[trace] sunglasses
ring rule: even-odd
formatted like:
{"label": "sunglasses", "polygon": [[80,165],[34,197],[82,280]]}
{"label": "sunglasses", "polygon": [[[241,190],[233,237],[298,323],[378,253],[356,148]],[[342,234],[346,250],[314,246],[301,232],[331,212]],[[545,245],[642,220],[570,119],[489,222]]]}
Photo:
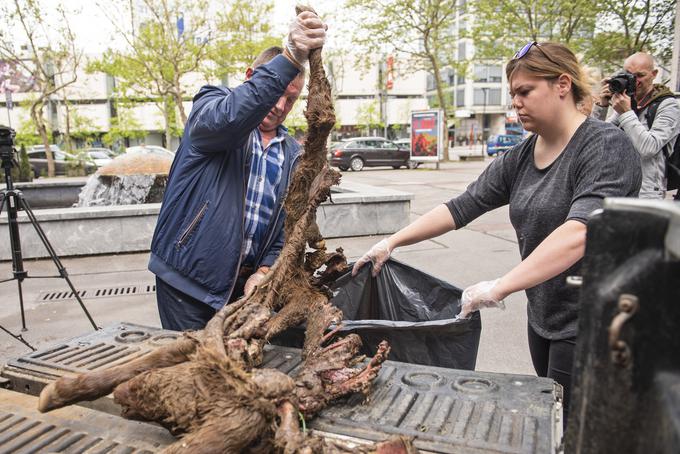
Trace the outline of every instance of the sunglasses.
{"label": "sunglasses", "polygon": [[557,62],[550,57],[541,46],[539,42],[533,41],[525,45],[514,55],[513,60],[517,60],[522,58],[528,54],[531,49],[535,46],[550,62],[557,66],[561,66]]}

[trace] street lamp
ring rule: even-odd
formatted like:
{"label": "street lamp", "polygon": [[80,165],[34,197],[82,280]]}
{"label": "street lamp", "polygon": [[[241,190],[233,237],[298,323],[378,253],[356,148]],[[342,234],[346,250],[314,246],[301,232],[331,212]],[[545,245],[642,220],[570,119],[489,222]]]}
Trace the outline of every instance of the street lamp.
{"label": "street lamp", "polygon": [[485,130],[486,110],[488,99],[488,93],[489,87],[483,87],[482,89],[484,96],[483,106],[482,123],[482,158],[484,158],[486,151],[486,139]]}

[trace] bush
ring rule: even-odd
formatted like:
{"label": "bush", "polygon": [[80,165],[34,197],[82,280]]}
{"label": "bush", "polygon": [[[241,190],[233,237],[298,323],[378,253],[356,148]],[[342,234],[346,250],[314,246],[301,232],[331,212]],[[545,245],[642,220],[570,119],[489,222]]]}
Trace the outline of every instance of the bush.
{"label": "bush", "polygon": [[70,177],[77,176],[87,176],[86,162],[90,159],[85,151],[81,150],[74,153],[75,159],[71,159],[67,158],[67,164],[66,175]]}
{"label": "bush", "polygon": [[20,149],[18,167],[17,165],[13,166],[12,171],[12,177],[15,182],[32,182],[34,175],[34,173],[31,167],[27,153],[24,145],[22,145]]}

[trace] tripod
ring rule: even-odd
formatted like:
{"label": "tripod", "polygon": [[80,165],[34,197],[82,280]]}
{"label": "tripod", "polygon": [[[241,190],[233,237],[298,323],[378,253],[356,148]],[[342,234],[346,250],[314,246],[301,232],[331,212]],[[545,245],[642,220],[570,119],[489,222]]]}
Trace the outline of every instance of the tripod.
{"label": "tripod", "polygon": [[[0,151],[0,156],[5,176],[6,188],[0,192],[0,213],[5,205],[7,209],[12,261],[13,277],[0,281],[1,283],[17,280],[22,327],[22,332],[27,330],[26,326],[22,286],[22,282],[28,278],[63,278],[67,283],[89,321],[95,330],[100,329],[95,323],[70,279],[67,272],[46,236],[24,196],[20,190],[14,188],[11,173],[13,163],[11,146],[10,153]],[[23,209],[58,270],[59,275],[43,276],[30,276],[24,268],[17,215],[19,209]],[[14,334],[0,325],[2,330],[31,349],[36,350],[29,343],[24,340],[21,334]]]}

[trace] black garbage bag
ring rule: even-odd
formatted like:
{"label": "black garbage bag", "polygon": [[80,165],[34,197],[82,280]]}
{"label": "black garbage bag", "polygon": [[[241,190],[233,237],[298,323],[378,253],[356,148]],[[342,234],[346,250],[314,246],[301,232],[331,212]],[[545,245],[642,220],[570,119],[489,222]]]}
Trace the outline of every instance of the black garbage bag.
{"label": "black garbage bag", "polygon": [[384,265],[376,279],[371,276],[369,265],[363,267],[355,278],[350,272],[340,277],[332,287],[334,297],[330,302],[343,311],[344,318],[342,331],[357,333],[362,339],[368,354],[373,354],[381,339],[387,340],[391,346],[390,360],[452,368],[474,370],[481,331],[481,321],[479,312],[474,312],[469,319],[455,319],[460,310],[461,289],[391,258]]}
{"label": "black garbage bag", "polygon": [[[460,309],[461,289],[391,258],[383,267],[378,277],[372,278],[369,265],[363,267],[355,278],[349,272],[338,278],[331,288],[334,295],[330,302],[343,311],[344,318],[342,332],[358,334],[363,339],[364,354],[373,355],[381,340],[387,340],[391,347],[390,360],[450,368],[474,370],[481,331],[481,320],[478,312],[473,313],[469,319],[455,319]],[[287,330],[270,341],[274,344],[301,348],[304,341],[304,326]]]}

